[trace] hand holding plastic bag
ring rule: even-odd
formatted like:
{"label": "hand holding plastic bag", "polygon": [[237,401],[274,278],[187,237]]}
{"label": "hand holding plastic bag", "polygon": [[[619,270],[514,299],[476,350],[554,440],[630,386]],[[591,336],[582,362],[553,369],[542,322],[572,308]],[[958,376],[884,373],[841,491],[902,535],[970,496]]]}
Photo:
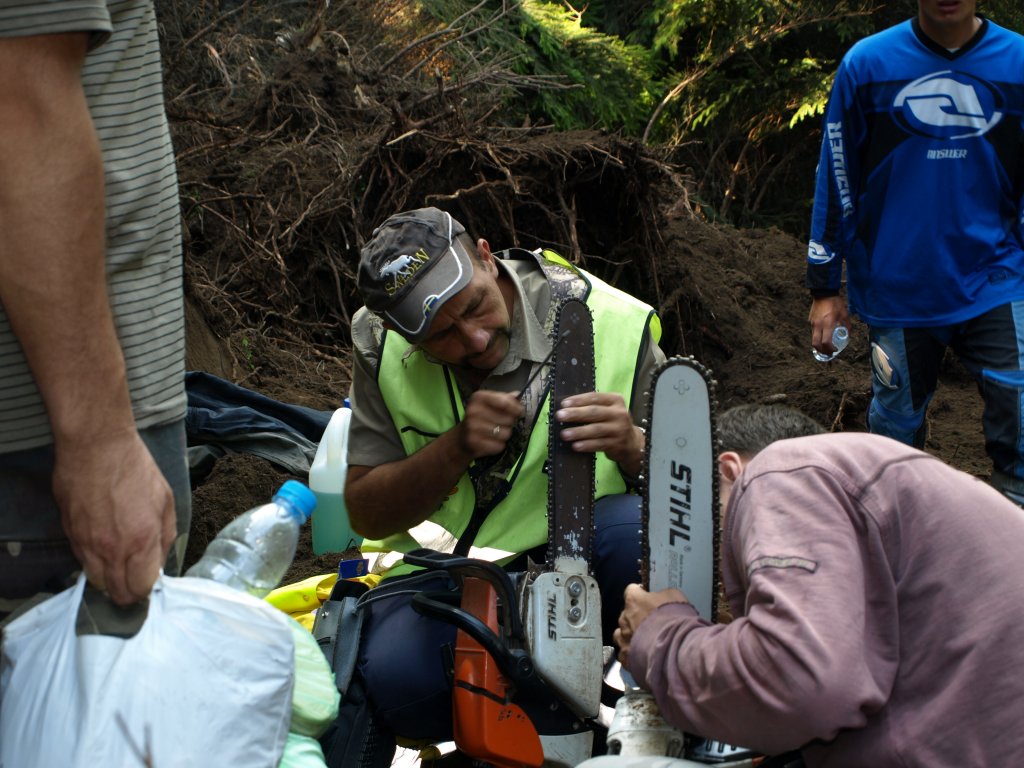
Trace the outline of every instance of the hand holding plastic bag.
{"label": "hand holding plastic bag", "polygon": [[76,586],[39,605],[6,627],[0,666],[0,768],[127,766],[269,766],[278,766],[289,727],[294,669],[292,632],[284,616],[262,601],[211,580],[160,576],[152,592],[147,619],[136,636],[126,639],[101,635],[75,635],[76,619],[85,584],[82,577]]}

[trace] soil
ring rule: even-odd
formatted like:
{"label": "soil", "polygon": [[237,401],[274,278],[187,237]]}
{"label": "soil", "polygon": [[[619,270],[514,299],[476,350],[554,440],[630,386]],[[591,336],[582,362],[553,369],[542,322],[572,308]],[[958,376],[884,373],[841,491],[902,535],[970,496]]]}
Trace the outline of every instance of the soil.
{"label": "soil", "polygon": [[[818,363],[811,356],[803,274],[805,245],[796,235],[776,230],[742,230],[706,221],[688,197],[690,170],[674,165],[671,152],[602,132],[559,133],[543,126],[492,126],[487,98],[456,100],[457,88],[441,79],[423,84],[387,75],[391,52],[371,43],[382,28],[371,3],[318,5],[313,17],[286,18],[288,13],[310,13],[297,4],[273,5],[274,18],[258,18],[259,4],[243,3],[219,14],[205,3],[194,5],[185,18],[172,2],[158,3],[164,37],[168,107],[178,160],[185,226],[188,370],[205,370],[278,400],[333,412],[347,394],[350,376],[348,321],[359,302],[353,285],[359,247],[376,224],[394,211],[431,204],[447,209],[495,248],[548,246],[657,308],[663,321],[665,353],[693,356],[713,371],[719,410],[740,403],[783,402],[804,410],[832,431],[863,430],[869,395],[869,365],[865,330],[854,322],[849,346],[833,363]],[[189,564],[232,516],[266,500],[288,474],[249,454],[222,457],[194,491]],[[949,357],[930,414],[927,450],[966,472],[986,478],[991,467],[984,453],[979,395],[970,376]],[[308,525],[287,581],[334,571],[341,553],[313,556]]]}

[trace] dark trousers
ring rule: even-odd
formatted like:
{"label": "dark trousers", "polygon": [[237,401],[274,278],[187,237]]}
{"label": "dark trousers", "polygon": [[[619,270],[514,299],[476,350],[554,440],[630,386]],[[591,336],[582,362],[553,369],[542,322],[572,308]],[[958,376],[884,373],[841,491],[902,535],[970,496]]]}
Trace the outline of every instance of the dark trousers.
{"label": "dark trousers", "polygon": [[[56,594],[71,585],[80,566],[64,533],[58,508],[52,492],[52,477],[54,462],[52,445],[0,455],[0,601],[0,613],[15,608],[15,604],[41,592]],[[178,538],[168,555],[164,570],[170,575],[177,575],[183,560],[191,516],[191,491],[187,466],[185,425],[182,419],[171,424],[141,429],[139,434],[170,485],[174,495]]]}

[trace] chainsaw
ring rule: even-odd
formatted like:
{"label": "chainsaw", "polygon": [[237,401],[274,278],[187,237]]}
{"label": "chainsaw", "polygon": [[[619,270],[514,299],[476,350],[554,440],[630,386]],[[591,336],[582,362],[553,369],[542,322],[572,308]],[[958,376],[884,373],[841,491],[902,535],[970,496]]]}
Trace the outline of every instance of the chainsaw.
{"label": "chainsaw", "polygon": [[[462,583],[461,602],[457,607],[428,594],[417,595],[412,602],[418,611],[455,623],[458,629],[454,658],[454,715],[456,744],[463,753],[503,768],[539,768],[542,764],[570,767],[605,758],[592,758],[594,732],[601,707],[607,655],[602,643],[600,593],[590,570],[594,493],[594,455],[574,452],[558,435],[565,426],[552,419],[549,424],[548,547],[546,561],[514,576],[493,564],[454,555],[423,551],[407,554],[406,563],[445,570]],[[654,373],[648,408],[642,541],[644,586],[650,590],[681,587],[704,617],[713,618],[717,612],[718,492],[711,379],[708,370],[690,358],[671,358]],[[682,734],[664,722],[651,695],[627,682],[607,732],[608,752],[625,757],[689,757],[678,765],[722,763],[738,767],[750,764],[747,750]],[[564,302],[557,313],[554,338],[558,339],[550,377],[551,412],[566,397],[595,388],[592,323],[588,308],[573,298]]]}
{"label": "chainsaw", "polygon": [[[559,423],[551,416],[549,423],[548,543],[545,567],[530,569],[523,580],[520,598],[529,647],[537,671],[568,708],[584,723],[596,717],[600,710],[604,661],[600,592],[590,570],[595,484],[595,454],[575,452],[559,435],[562,429],[573,425]],[[552,364],[550,408],[552,415],[563,398],[595,390],[593,331],[590,311],[582,301],[573,299],[565,301],[559,309],[555,329],[560,346]],[[592,754],[593,730],[581,728],[577,734],[552,735],[544,740],[547,760],[575,766]]]}
{"label": "chainsaw", "polygon": [[[454,658],[454,743],[467,755],[504,768],[539,768],[542,764],[575,766],[592,756],[594,720],[600,710],[604,663],[600,594],[589,565],[593,524],[594,454],[577,453],[559,437],[563,425],[551,418],[549,425],[548,546],[544,564],[530,563],[527,572],[513,575],[488,562],[424,550],[406,554],[406,563],[447,571],[461,586],[461,599],[457,607],[436,594],[417,594],[411,603],[418,612],[456,624],[457,630]],[[595,390],[592,317],[585,304],[575,298],[563,301],[556,314],[549,380],[550,413],[567,396]]]}

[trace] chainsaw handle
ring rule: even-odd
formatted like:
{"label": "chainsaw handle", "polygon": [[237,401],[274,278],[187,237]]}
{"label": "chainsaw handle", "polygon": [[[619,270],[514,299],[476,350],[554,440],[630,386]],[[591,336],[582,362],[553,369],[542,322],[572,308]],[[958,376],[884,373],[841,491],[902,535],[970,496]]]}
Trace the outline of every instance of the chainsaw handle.
{"label": "chainsaw handle", "polygon": [[404,555],[404,561],[408,564],[432,570],[444,570],[454,577],[473,577],[478,578],[492,585],[500,598],[502,614],[502,627],[510,639],[521,642],[526,640],[521,617],[518,612],[514,586],[509,573],[496,564],[488,561],[425,549],[417,549]]}
{"label": "chainsaw handle", "polygon": [[532,660],[523,649],[509,649],[499,636],[495,633],[481,620],[461,608],[432,596],[437,593],[420,592],[414,595],[411,602],[412,608],[422,615],[441,620],[454,625],[458,629],[463,631],[475,640],[494,660],[503,674],[518,688],[535,688],[539,683]]}

